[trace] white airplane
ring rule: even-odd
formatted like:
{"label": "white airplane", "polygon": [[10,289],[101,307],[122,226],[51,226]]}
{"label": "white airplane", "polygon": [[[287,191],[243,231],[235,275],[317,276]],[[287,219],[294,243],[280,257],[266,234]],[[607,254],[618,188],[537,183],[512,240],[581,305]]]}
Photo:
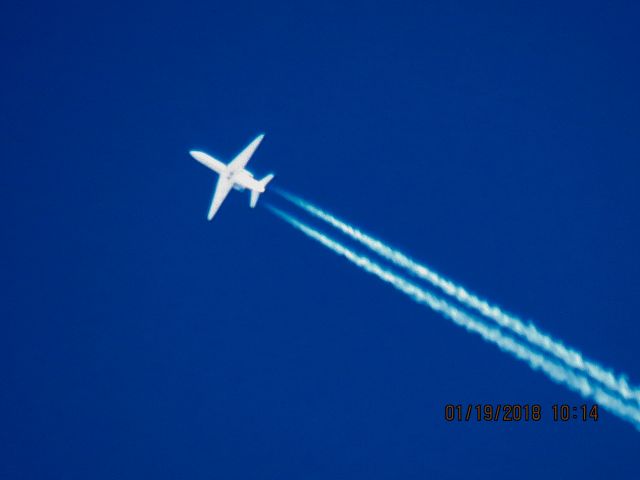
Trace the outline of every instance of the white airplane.
{"label": "white airplane", "polygon": [[245,189],[251,190],[250,204],[251,208],[255,207],[260,194],[264,192],[266,186],[274,176],[272,173],[257,181],[250,172],[244,168],[259,145],[265,135],[262,134],[257,137],[246,147],[227,165],[222,162],[203,152],[193,150],[189,152],[192,157],[214,171],[219,175],[212,201],[207,218],[211,220],[232,188],[241,191]]}

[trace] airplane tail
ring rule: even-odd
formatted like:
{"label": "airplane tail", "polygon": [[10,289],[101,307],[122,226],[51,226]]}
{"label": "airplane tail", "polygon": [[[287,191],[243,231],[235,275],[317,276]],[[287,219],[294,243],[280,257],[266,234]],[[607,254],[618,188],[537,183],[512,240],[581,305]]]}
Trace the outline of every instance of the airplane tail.
{"label": "airplane tail", "polygon": [[252,190],[251,193],[250,203],[250,207],[253,208],[256,206],[258,199],[260,195],[265,189],[267,184],[274,178],[274,174],[269,174],[259,181],[258,182],[262,188],[261,187],[261,191]]}

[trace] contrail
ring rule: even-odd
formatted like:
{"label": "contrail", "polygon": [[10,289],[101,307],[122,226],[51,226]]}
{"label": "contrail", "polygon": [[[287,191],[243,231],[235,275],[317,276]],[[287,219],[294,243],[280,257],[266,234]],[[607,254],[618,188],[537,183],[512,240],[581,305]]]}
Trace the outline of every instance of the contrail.
{"label": "contrail", "polygon": [[631,423],[640,431],[640,409],[630,405],[601,387],[593,384],[587,377],[551,360],[546,356],[531,349],[526,345],[505,334],[498,328],[490,326],[398,275],[365,256],[355,252],[272,205],[265,205],[273,213],[303,233],[364,270],[396,288],[416,302],[432,309],[462,327],[481,336],[485,340],[496,345],[502,350],[525,362],[534,370],[541,370],[553,381],[567,386],[584,397],[593,399],[600,405],[619,417]]}
{"label": "contrail", "polygon": [[585,373],[628,400],[634,400],[640,408],[640,389],[631,387],[624,375],[616,375],[612,370],[602,367],[591,360],[584,358],[582,354],[539,330],[531,323],[525,323],[517,317],[507,313],[440,275],[425,265],[410,258],[401,252],[386,245],[379,240],[342,221],[312,204],[290,193],[277,189],[277,193],[289,201],[339,230],[397,266],[403,268],[415,276],[428,282],[464,305],[478,312],[494,321],[499,325],[524,338],[532,344],[553,355],[570,366]]}

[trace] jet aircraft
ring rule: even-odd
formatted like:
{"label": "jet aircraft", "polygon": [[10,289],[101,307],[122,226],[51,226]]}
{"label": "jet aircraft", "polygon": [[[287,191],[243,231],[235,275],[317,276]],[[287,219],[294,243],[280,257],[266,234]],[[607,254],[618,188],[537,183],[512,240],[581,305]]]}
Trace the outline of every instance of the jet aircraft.
{"label": "jet aircraft", "polygon": [[250,201],[250,206],[252,209],[256,205],[259,195],[265,191],[266,186],[274,176],[272,173],[257,181],[250,172],[244,168],[259,145],[265,135],[262,134],[257,137],[246,147],[228,164],[226,164],[203,152],[193,150],[189,152],[192,157],[209,168],[214,171],[219,175],[208,214],[207,219],[211,220],[218,210],[232,188],[241,191],[247,189],[251,190]]}

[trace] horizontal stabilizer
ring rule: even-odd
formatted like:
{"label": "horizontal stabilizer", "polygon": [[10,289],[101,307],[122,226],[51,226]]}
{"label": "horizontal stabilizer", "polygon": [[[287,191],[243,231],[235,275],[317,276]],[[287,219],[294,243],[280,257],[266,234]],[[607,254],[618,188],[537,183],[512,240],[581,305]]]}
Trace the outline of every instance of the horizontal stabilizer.
{"label": "horizontal stabilizer", "polygon": [[260,186],[260,190],[251,190],[250,207],[253,208],[256,206],[260,194],[264,192],[267,184],[274,178],[274,174],[269,174],[259,181],[258,183]]}
{"label": "horizontal stabilizer", "polygon": [[251,191],[250,203],[250,207],[253,208],[256,206],[260,193],[260,192],[255,191]]}

